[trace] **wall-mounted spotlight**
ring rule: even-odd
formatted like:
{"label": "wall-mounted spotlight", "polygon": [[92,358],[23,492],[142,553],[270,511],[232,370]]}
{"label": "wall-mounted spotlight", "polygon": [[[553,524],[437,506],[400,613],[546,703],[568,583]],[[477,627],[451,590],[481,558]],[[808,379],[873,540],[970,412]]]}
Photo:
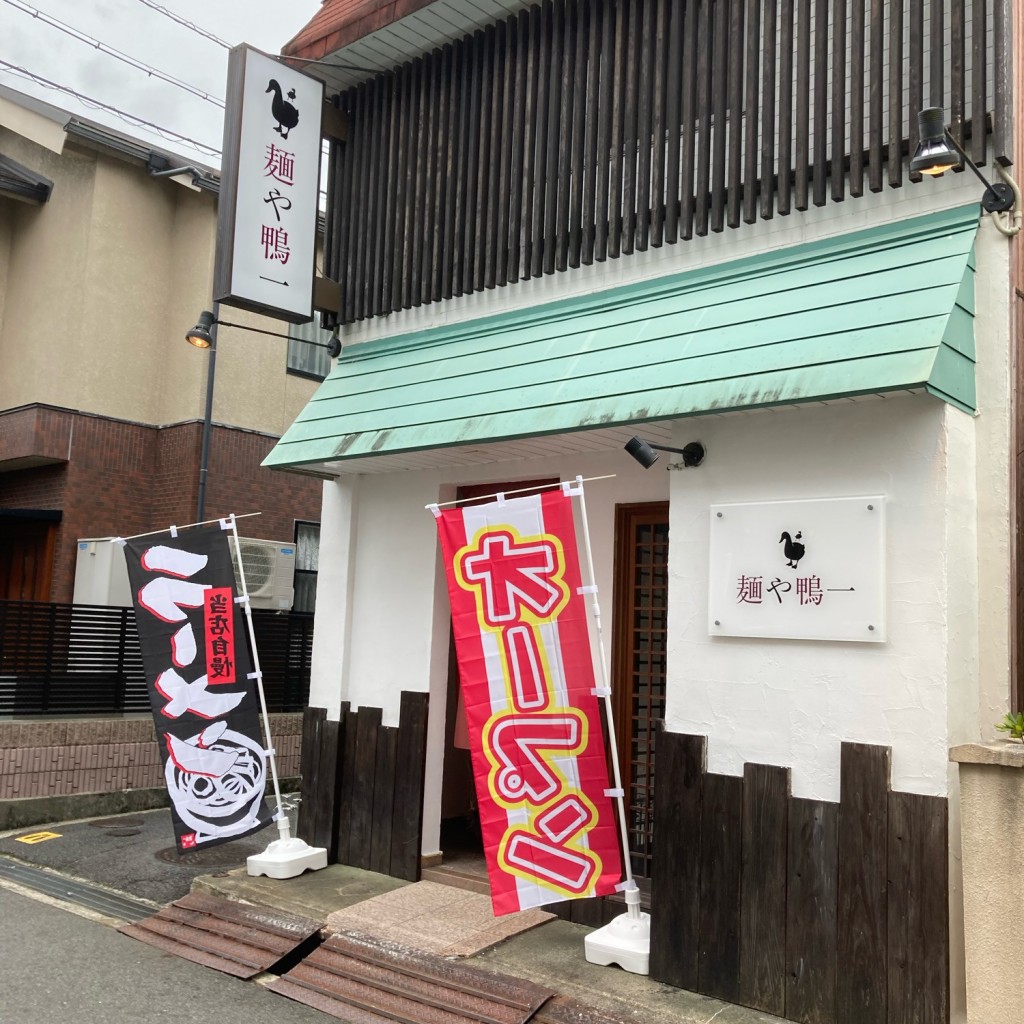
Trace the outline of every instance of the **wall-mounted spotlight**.
{"label": "wall-mounted spotlight", "polygon": [[634,436],[624,445],[624,450],[646,469],[651,467],[659,458],[655,450],[682,455],[682,462],[670,464],[668,469],[695,467],[701,465],[704,460],[706,453],[704,445],[700,442],[691,442],[681,449],[655,444]]}
{"label": "wall-mounted spotlight", "polygon": [[[1004,180],[993,184],[988,181],[945,127],[943,108],[929,106],[918,113],[920,142],[910,164],[911,170],[934,177],[961,163],[969,167],[985,186],[981,202],[982,208],[992,216],[993,222],[1002,233],[1009,236],[1017,234],[1021,227],[1021,194],[1016,184],[1000,164],[995,165],[998,172]],[[999,213],[1009,213],[1010,224],[1004,224],[998,217]]]}

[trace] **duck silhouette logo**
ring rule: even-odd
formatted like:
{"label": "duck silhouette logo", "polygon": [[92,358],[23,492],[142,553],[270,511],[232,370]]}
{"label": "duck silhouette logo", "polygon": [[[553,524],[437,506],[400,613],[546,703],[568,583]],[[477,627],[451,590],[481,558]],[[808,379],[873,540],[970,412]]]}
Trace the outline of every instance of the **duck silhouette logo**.
{"label": "duck silhouette logo", "polygon": [[802,537],[802,532],[795,533],[795,538],[791,536],[789,532],[782,532],[779,543],[784,543],[784,555],[787,561],[787,566],[791,568],[797,568],[800,560],[804,557],[806,549],[804,544],[800,542]]}
{"label": "duck silhouette logo", "polygon": [[278,132],[283,139],[287,139],[290,132],[299,122],[299,112],[292,102],[297,97],[294,88],[287,93],[288,100],[283,97],[282,89],[277,80],[271,79],[265,92],[274,94],[271,101],[271,110],[273,118],[278,122],[273,129]]}

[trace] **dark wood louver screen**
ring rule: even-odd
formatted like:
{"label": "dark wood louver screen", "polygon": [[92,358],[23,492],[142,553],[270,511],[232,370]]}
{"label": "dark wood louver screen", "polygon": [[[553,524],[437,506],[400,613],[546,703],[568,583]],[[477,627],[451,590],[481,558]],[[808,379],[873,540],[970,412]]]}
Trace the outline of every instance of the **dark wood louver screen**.
{"label": "dark wood louver screen", "polygon": [[341,282],[341,320],[348,322],[585,265],[861,194],[905,184],[905,160],[917,143],[916,111],[928,104],[944,106],[953,132],[982,163],[990,130],[995,159],[1008,164],[1012,153],[1008,0],[549,0],[348,90],[337,99],[351,124],[349,140],[331,143],[326,275]]}
{"label": "dark wood louver screen", "polygon": [[650,878],[654,840],[655,737],[664,712],[665,696],[668,576],[668,503],[618,506],[617,513],[616,570],[613,667],[613,689],[622,778],[627,800],[627,822],[633,873],[641,878]]}

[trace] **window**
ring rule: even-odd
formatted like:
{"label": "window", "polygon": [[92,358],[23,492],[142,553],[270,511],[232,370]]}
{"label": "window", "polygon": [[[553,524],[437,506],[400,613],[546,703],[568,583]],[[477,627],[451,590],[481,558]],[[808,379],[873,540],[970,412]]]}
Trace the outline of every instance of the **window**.
{"label": "window", "polygon": [[296,556],[294,574],[294,591],[293,610],[299,612],[313,612],[315,608],[318,566],[320,524],[296,520],[295,532]]}
{"label": "window", "polygon": [[321,326],[321,315],[318,311],[309,323],[289,326],[289,336],[287,350],[287,372],[322,381],[330,371],[330,359],[327,348],[323,347],[330,339],[332,333]]}

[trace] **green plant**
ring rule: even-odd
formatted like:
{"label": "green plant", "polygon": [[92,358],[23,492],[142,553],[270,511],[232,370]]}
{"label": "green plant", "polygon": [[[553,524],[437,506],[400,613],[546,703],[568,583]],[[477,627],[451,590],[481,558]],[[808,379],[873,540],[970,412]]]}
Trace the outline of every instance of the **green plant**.
{"label": "green plant", "polygon": [[1014,713],[1007,713],[1002,722],[996,724],[995,729],[1008,733],[1009,738],[1024,742],[1024,712],[1018,712]]}

